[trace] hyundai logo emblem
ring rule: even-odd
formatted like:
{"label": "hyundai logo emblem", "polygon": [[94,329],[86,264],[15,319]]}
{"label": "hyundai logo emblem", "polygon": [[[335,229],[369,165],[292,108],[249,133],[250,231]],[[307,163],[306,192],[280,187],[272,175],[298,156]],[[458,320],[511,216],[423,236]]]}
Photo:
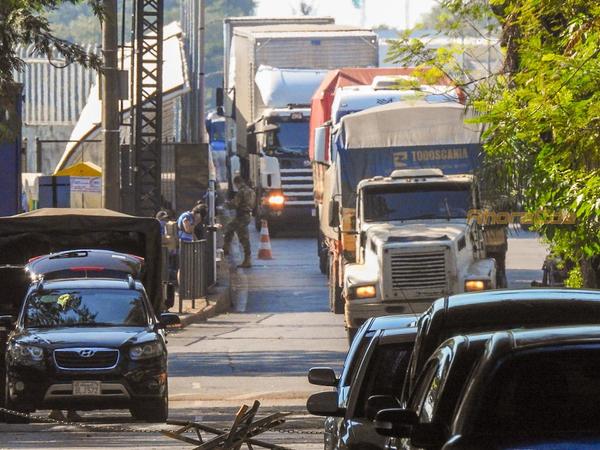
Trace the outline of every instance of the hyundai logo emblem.
{"label": "hyundai logo emblem", "polygon": [[79,351],[79,355],[84,358],[89,358],[95,355],[95,350],[89,349],[83,349]]}

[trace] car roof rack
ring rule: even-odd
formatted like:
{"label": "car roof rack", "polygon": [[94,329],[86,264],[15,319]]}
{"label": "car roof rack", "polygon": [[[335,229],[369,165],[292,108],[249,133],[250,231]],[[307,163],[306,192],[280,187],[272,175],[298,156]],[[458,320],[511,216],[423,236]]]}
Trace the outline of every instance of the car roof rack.
{"label": "car roof rack", "polygon": [[44,289],[44,276],[42,275],[38,275],[36,278],[37,281],[36,292],[38,292]]}
{"label": "car roof rack", "polygon": [[88,256],[89,251],[85,250],[76,250],[74,251],[65,251],[56,253],[49,256],[49,259],[56,259],[69,258],[84,257]]}

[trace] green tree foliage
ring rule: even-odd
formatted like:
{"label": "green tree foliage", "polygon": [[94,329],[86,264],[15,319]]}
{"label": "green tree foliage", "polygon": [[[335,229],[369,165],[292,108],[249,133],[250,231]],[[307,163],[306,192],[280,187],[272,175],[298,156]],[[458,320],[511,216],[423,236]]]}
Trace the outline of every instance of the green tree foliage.
{"label": "green tree foliage", "polygon": [[[600,288],[600,3],[587,0],[443,0],[442,5],[456,17],[474,21],[493,13],[502,27],[501,40],[505,53],[503,69],[484,80],[474,79],[462,70],[451,51],[439,52],[429,50],[421,43],[408,39],[399,40],[394,46],[394,60],[416,62],[429,71],[449,74],[459,83],[467,86],[470,102],[481,114],[481,121],[487,124],[485,143],[487,164],[497,169],[500,188],[510,197],[515,198],[515,192],[521,193],[524,205],[529,211],[569,211],[575,218],[575,224],[547,224],[540,226],[540,230],[550,243],[553,251],[579,263],[577,270],[584,286]],[[444,27],[439,26],[438,31],[443,33]]]}
{"label": "green tree foliage", "polygon": [[55,52],[62,56],[67,63],[78,63],[88,67],[100,68],[100,60],[97,56],[88,54],[84,49],[53,34],[46,15],[64,3],[78,4],[86,2],[97,17],[101,17],[100,0],[0,0],[0,92],[5,91],[13,81],[14,72],[22,69],[24,61],[20,60],[15,52],[18,45],[34,45],[34,54],[43,57],[47,57]]}

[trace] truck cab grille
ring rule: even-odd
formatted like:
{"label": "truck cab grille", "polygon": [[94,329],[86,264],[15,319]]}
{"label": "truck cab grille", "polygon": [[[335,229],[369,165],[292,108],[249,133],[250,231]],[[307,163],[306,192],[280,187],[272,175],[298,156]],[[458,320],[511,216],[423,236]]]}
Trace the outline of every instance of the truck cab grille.
{"label": "truck cab grille", "polygon": [[114,368],[117,364],[119,359],[119,351],[114,349],[81,348],[75,349],[60,349],[54,351],[54,358],[56,366],[60,369],[71,370],[98,370]]}
{"label": "truck cab grille", "polygon": [[312,168],[303,168],[301,169],[281,169],[281,176],[282,190],[288,201],[286,201],[286,205],[304,206],[310,206],[314,205],[313,194]]}
{"label": "truck cab grille", "polygon": [[389,249],[389,269],[391,277],[391,290],[395,295],[397,291],[415,291],[426,296],[435,295],[443,293],[447,290],[448,284],[447,280],[446,259],[445,251],[441,249],[417,252],[396,251]]}

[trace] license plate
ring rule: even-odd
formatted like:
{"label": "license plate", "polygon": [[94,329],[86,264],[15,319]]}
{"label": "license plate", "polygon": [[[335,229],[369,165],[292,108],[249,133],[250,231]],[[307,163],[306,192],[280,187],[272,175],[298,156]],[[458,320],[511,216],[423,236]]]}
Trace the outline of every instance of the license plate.
{"label": "license plate", "polygon": [[73,396],[97,396],[101,395],[101,381],[73,381]]}
{"label": "license plate", "polygon": [[316,217],[316,210],[314,207],[311,211],[312,215],[312,217]]}

